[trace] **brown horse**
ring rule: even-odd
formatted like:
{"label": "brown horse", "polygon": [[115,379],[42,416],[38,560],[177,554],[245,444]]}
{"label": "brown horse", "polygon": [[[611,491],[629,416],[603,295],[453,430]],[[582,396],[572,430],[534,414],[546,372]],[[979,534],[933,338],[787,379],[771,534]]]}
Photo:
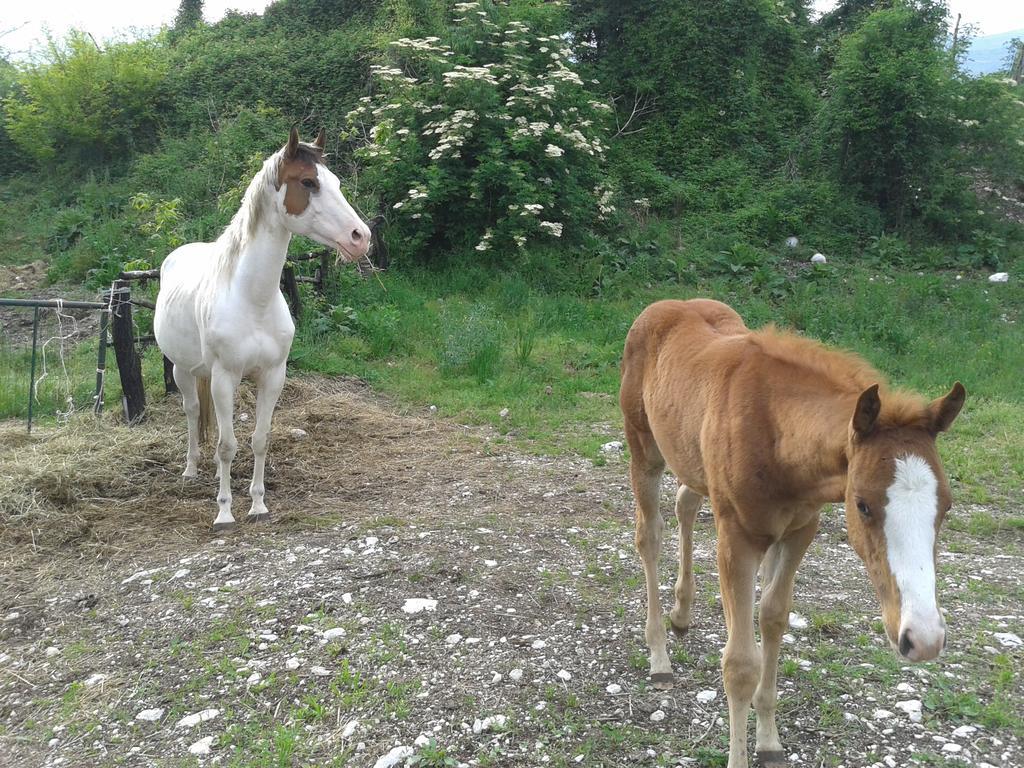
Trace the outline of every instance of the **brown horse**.
{"label": "brown horse", "polygon": [[[818,527],[820,508],[828,502],[845,502],[849,542],[864,562],[881,603],[886,632],[894,648],[909,661],[933,660],[945,645],[945,623],[937,605],[935,581],[936,534],[951,504],[950,490],[935,445],[936,435],[950,427],[965,401],[965,390],[958,381],[949,394],[930,403],[914,394],[889,390],[878,373],[859,357],[771,328],[751,332],[732,308],[711,300],[659,301],[640,314],[629,332],[624,351],[620,400],[631,457],[631,481],[637,503],[636,543],[645,571],[648,607],[646,630],[653,685],[671,688],[672,676],[658,594],[657,565],[664,524],[658,508],[660,479],[667,464],[681,484],[674,504],[680,532],[678,577],[670,623],[680,635],[688,630],[695,588],[692,570],[692,530],[703,497],[709,496],[716,524],[719,577],[728,637],[721,661],[729,708],[730,736],[729,768],[747,768],[747,717],[752,704],[757,714],[756,748],[762,763],[784,759],[775,720],[779,647],[791,606],[794,574]],[[755,579],[761,567],[760,651],[754,633]]]}

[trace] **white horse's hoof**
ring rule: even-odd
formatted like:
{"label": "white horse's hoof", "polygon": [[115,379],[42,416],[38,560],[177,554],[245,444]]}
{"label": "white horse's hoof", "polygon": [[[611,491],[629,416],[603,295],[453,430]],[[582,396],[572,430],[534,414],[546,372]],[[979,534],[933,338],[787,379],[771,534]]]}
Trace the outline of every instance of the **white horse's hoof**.
{"label": "white horse's hoof", "polygon": [[193,479],[197,477],[198,473],[196,469],[191,470],[187,469],[181,474],[183,478]]}
{"label": "white horse's hoof", "polygon": [[672,673],[653,673],[649,676],[653,687],[658,690],[669,690],[673,688],[674,682]]}
{"label": "white horse's hoof", "polygon": [[247,522],[254,523],[267,523],[271,521],[271,514],[269,512],[257,513],[249,513],[246,517]]}
{"label": "white horse's hoof", "polygon": [[233,519],[232,521],[216,522],[213,524],[212,529],[215,531],[226,531],[235,528],[237,523]]}

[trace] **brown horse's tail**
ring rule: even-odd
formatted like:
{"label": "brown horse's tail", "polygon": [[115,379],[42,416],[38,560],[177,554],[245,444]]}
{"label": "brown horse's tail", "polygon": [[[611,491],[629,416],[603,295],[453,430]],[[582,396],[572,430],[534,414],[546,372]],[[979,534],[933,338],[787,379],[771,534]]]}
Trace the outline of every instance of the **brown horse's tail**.
{"label": "brown horse's tail", "polygon": [[206,444],[212,421],[213,412],[211,390],[211,381],[209,377],[198,377],[196,382],[199,402],[198,433],[198,442],[201,444]]}

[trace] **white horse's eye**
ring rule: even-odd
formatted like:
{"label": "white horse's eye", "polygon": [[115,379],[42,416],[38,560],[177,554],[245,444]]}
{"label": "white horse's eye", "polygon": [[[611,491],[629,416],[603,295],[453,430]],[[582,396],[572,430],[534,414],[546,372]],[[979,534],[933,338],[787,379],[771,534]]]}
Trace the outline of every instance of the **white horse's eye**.
{"label": "white horse's eye", "polygon": [[306,189],[313,190],[317,189],[317,185],[314,180],[306,178],[302,180],[302,184]]}

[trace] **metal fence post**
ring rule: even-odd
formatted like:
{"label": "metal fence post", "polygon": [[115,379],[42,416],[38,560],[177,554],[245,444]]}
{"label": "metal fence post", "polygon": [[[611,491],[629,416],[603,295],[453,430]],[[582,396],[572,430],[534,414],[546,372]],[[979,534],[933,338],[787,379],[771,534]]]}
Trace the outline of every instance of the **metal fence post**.
{"label": "metal fence post", "polygon": [[33,404],[35,392],[35,370],[39,320],[39,306],[35,306],[33,314],[33,334],[31,358],[27,423],[27,432],[31,433],[33,410]]}
{"label": "metal fence post", "polygon": [[[100,315],[99,342],[97,357],[96,385],[94,399],[94,415],[99,416],[103,410],[104,400],[107,342],[107,335],[109,320],[109,311],[105,308]],[[108,307],[110,300],[109,291],[106,295]]]}

